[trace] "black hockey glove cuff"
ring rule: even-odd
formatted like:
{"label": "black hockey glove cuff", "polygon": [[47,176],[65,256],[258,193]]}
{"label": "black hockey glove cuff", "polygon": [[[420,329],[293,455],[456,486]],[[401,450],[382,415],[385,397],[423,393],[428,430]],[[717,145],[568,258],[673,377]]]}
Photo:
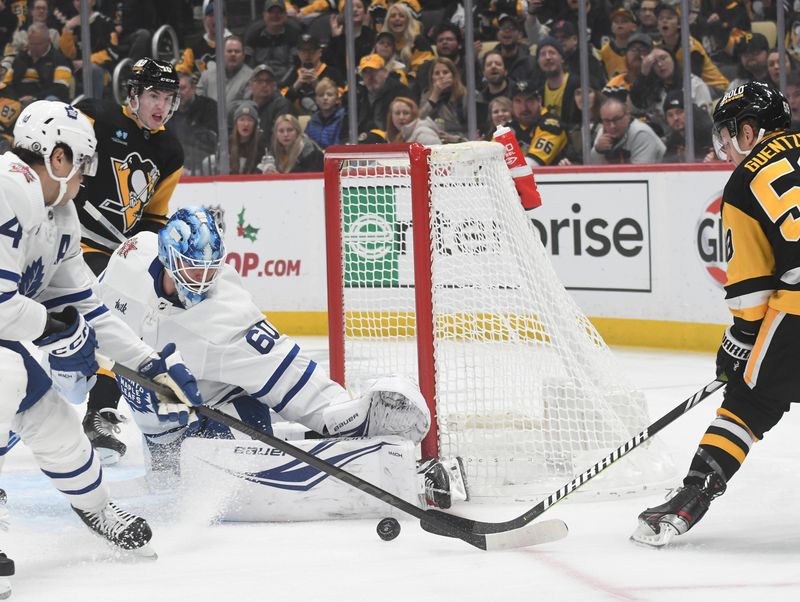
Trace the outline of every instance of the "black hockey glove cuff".
{"label": "black hockey glove cuff", "polygon": [[735,380],[741,380],[745,368],[757,336],[757,331],[753,333],[744,332],[741,328],[734,324],[725,331],[716,359],[716,374],[718,378],[731,382]]}

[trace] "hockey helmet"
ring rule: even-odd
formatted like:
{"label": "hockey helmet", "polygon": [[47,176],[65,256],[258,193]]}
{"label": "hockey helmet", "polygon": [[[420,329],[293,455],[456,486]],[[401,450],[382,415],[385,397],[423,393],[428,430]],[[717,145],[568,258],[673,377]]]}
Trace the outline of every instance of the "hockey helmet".
{"label": "hockey helmet", "polygon": [[159,259],[174,282],[181,302],[188,308],[200,302],[206,297],[218,275],[224,261],[225,251],[222,236],[211,213],[205,207],[187,207],[176,210],[158,234],[158,247]]}
{"label": "hockey helmet", "polygon": [[762,82],[752,81],[728,90],[719,102],[713,114],[714,147],[719,158],[726,160],[726,156],[720,134],[723,129],[727,130],[733,144],[739,154],[748,154],[739,148],[737,137],[744,119],[753,119],[756,123],[758,140],[766,133],[789,128],[791,121],[791,111],[787,100],[781,92]]}
{"label": "hockey helmet", "polygon": [[[30,104],[21,112],[14,127],[14,148],[24,149],[42,157],[49,176],[60,183],[60,193],[54,204],[60,203],[66,191],[67,182],[79,171],[84,175],[92,176],[96,173],[97,163],[97,156],[96,152],[97,142],[92,123],[84,114],[71,105],[62,102],[40,100]],[[73,168],[66,177],[56,177],[51,170],[50,159],[54,150],[59,144],[68,147],[72,157]]]}
{"label": "hockey helmet", "polygon": [[131,102],[131,109],[138,115],[138,99],[144,90],[158,90],[173,93],[172,107],[164,120],[165,124],[178,108],[180,103],[180,98],[178,93],[179,85],[179,79],[175,67],[167,61],[149,58],[142,58],[132,65],[128,83],[128,99],[135,99],[135,106]]}

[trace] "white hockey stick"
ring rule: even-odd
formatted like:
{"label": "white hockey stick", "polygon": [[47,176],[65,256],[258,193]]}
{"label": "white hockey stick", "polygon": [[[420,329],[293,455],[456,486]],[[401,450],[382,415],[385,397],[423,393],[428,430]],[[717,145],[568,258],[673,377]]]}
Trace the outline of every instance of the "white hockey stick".
{"label": "white hockey stick", "polygon": [[[258,430],[238,419],[206,406],[198,406],[193,409],[199,414],[244,433],[254,439],[271,446],[319,470],[420,520],[422,527],[431,533],[460,539],[480,549],[490,551],[525,547],[559,540],[566,536],[568,531],[566,524],[560,520],[549,520],[535,523],[531,522],[501,531],[481,533],[473,526],[492,525],[447,514],[439,511],[422,509],[409,502],[315,456],[283,440]],[[131,369],[98,356],[101,366],[154,392],[160,397],[176,401],[174,394],[169,388],[154,382]]]}

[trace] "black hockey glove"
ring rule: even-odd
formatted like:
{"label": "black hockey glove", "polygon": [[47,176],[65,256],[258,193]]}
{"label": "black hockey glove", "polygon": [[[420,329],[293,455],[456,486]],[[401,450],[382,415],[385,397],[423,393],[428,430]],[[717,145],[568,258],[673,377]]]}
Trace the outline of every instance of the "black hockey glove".
{"label": "black hockey glove", "polygon": [[731,383],[742,380],[743,374],[757,336],[757,330],[752,333],[745,332],[738,326],[734,324],[725,331],[716,359],[716,376]]}

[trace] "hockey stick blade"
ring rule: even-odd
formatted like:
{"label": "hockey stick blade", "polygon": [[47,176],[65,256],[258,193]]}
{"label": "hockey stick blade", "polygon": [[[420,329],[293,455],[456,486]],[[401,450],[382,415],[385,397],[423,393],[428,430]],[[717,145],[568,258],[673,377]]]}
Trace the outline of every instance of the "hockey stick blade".
{"label": "hockey stick blade", "polygon": [[[586,470],[579,474],[566,484],[520,516],[510,520],[501,522],[483,522],[435,511],[429,511],[430,515],[436,513],[438,518],[449,523],[455,528],[485,535],[522,529],[554,505],[585,484],[611,465],[638,447],[661,430],[727,384],[727,381],[717,379],[710,382],[646,428]],[[430,530],[424,523],[423,528]]]}
{"label": "hockey stick blade", "polygon": [[[423,529],[433,534],[460,539],[481,550],[492,551],[521,548],[557,540],[567,536],[567,528],[563,521],[553,520],[535,524],[527,524],[500,532],[479,533],[460,526],[460,522],[482,524],[434,510],[425,510],[342,469],[295,446],[288,442],[258,430],[234,417],[207,406],[195,406],[194,410],[199,414],[243,433],[258,441],[275,448],[321,471],[418,519]],[[159,397],[176,401],[174,393],[167,387],[155,382],[124,366],[98,356],[101,366],[152,391]]]}

